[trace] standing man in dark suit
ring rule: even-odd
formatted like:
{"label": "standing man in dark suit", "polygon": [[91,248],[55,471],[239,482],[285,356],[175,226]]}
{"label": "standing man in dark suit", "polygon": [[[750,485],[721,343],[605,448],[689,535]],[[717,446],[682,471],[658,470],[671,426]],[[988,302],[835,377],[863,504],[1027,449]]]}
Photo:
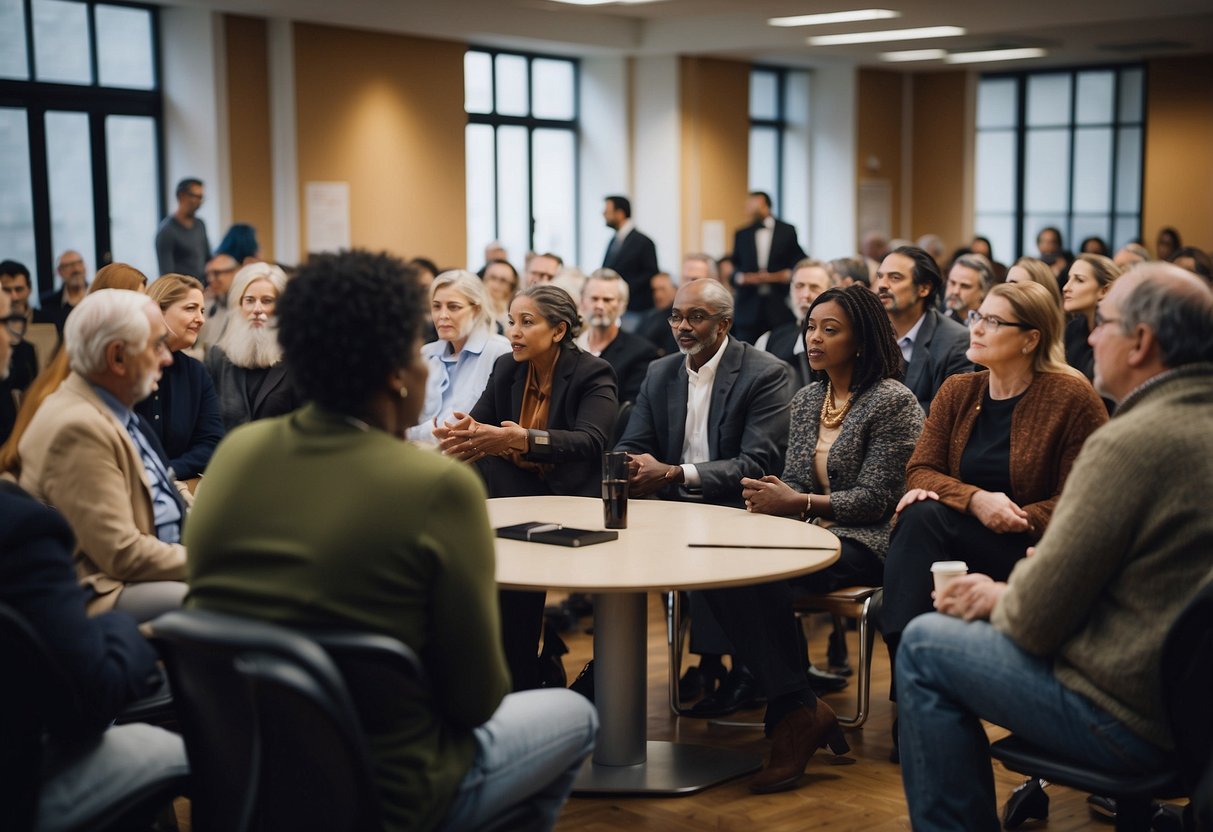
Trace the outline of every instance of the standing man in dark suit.
{"label": "standing man in dark suit", "polygon": [[904,383],[914,392],[925,412],[929,412],[931,401],[944,380],[952,374],[972,371],[973,367],[966,356],[969,344],[969,333],[966,327],[937,312],[935,300],[943,282],[939,268],[931,256],[921,248],[903,245],[887,255],[880,264],[874,287],[890,319],[906,365]]}
{"label": "standing man in dark suit", "polygon": [[733,282],[736,288],[736,320],[734,324],[734,337],[752,343],[761,334],[793,319],[792,313],[785,304],[792,270],[795,264],[806,257],[798,242],[795,227],[775,219],[771,212],[772,205],[768,194],[758,191],[750,193],[745,207],[752,221],[750,225],[736,231],[733,249],[735,268]]}
{"label": "standing man in dark suit", "polygon": [[607,226],[615,231],[604,256],[603,267],[612,269],[624,278],[629,288],[628,312],[640,313],[653,307],[650,279],[659,271],[655,245],[652,239],[637,230],[631,218],[631,205],[627,198],[620,196],[607,196],[605,200],[603,215]]}
{"label": "standing man in dark suit", "polygon": [[628,285],[617,272],[604,268],[592,273],[582,289],[580,315],[587,326],[575,342],[584,350],[608,362],[615,371],[619,386],[618,398],[621,403],[636,400],[650,362],[658,357],[657,349],[645,338],[623,331],[620,326],[620,317],[628,302],[629,292]]}

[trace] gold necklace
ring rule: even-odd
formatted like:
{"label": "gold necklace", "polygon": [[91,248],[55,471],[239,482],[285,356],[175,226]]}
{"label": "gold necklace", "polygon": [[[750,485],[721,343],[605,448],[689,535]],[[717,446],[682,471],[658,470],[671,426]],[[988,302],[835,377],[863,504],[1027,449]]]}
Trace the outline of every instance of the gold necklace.
{"label": "gold necklace", "polygon": [[820,414],[820,425],[832,430],[838,428],[842,423],[850,409],[854,396],[850,395],[842,406],[837,409],[833,404],[833,397],[832,382],[827,381],[827,387]]}

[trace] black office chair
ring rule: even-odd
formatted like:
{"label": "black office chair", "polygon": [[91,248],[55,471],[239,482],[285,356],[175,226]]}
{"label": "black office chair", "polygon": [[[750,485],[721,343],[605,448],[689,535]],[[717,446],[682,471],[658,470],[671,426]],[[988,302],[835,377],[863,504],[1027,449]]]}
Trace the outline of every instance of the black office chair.
{"label": "black office chair", "polygon": [[[395,723],[402,709],[431,708],[431,691],[422,663],[410,648],[389,636],[367,633],[297,631],[261,621],[199,610],[171,611],[152,622],[153,635],[167,665],[192,771],[192,828],[197,832],[231,832],[321,829],[331,832],[357,832],[381,829],[381,810],[365,736]],[[495,829],[524,828],[532,813],[524,808],[505,813],[492,824]]]}
{"label": "black office chair", "polygon": [[1090,793],[1114,798],[1116,807],[1116,829],[1131,832],[1149,830],[1156,810],[1153,801],[1193,795],[1190,813],[1204,821],[1197,829],[1213,829],[1213,797],[1209,793],[1213,759],[1213,717],[1207,704],[1213,700],[1213,584],[1208,586],[1186,607],[1171,628],[1164,643],[1161,681],[1168,718],[1177,747],[1175,768],[1146,775],[1123,775],[1103,771],[1088,764],[1066,760],[1012,735],[991,745],[991,754],[1011,770]]}
{"label": "black office chair", "polygon": [[[6,604],[0,603],[0,653],[5,659],[5,681],[0,686],[0,829],[22,832],[31,828],[35,821],[43,776],[48,729],[53,723],[65,734],[72,734],[76,725],[83,733],[88,723],[76,686],[42,639],[21,614]],[[83,820],[78,828],[92,832],[114,828],[128,828],[155,817],[158,810],[186,791],[187,777],[165,775],[98,810],[94,816]]]}

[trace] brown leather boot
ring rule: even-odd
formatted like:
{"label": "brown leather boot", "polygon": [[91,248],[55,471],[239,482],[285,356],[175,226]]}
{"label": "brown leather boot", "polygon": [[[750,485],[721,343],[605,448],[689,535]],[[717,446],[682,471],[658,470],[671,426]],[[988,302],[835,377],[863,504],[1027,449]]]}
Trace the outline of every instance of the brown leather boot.
{"label": "brown leather boot", "polygon": [[835,713],[824,701],[818,700],[814,709],[803,706],[792,712],[776,726],[772,734],[772,746],[767,766],[748,784],[753,793],[769,793],[791,789],[795,787],[808,762],[818,748],[828,746],[834,754],[839,755],[849,752],[850,748],[838,724]]}

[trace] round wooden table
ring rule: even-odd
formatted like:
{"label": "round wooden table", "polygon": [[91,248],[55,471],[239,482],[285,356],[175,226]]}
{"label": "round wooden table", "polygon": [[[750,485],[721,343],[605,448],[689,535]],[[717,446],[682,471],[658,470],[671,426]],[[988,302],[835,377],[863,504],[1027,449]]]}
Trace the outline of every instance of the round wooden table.
{"label": "round wooden table", "polygon": [[[593,593],[595,616],[595,699],[601,723],[597,746],[574,786],[575,793],[654,794],[688,793],[757,770],[762,761],[754,754],[696,745],[645,740],[647,664],[646,592],[682,589],[713,589],[786,579],[823,569],[838,560],[839,540],[826,530],[794,519],[752,514],[739,509],[689,502],[631,500],[627,528],[619,531],[619,540],[580,548],[573,548],[497,538],[497,581],[504,588],[535,590],[559,589]],[[603,501],[594,498],[545,496],[489,499],[489,516],[494,527],[537,521],[585,529],[603,529]]]}

